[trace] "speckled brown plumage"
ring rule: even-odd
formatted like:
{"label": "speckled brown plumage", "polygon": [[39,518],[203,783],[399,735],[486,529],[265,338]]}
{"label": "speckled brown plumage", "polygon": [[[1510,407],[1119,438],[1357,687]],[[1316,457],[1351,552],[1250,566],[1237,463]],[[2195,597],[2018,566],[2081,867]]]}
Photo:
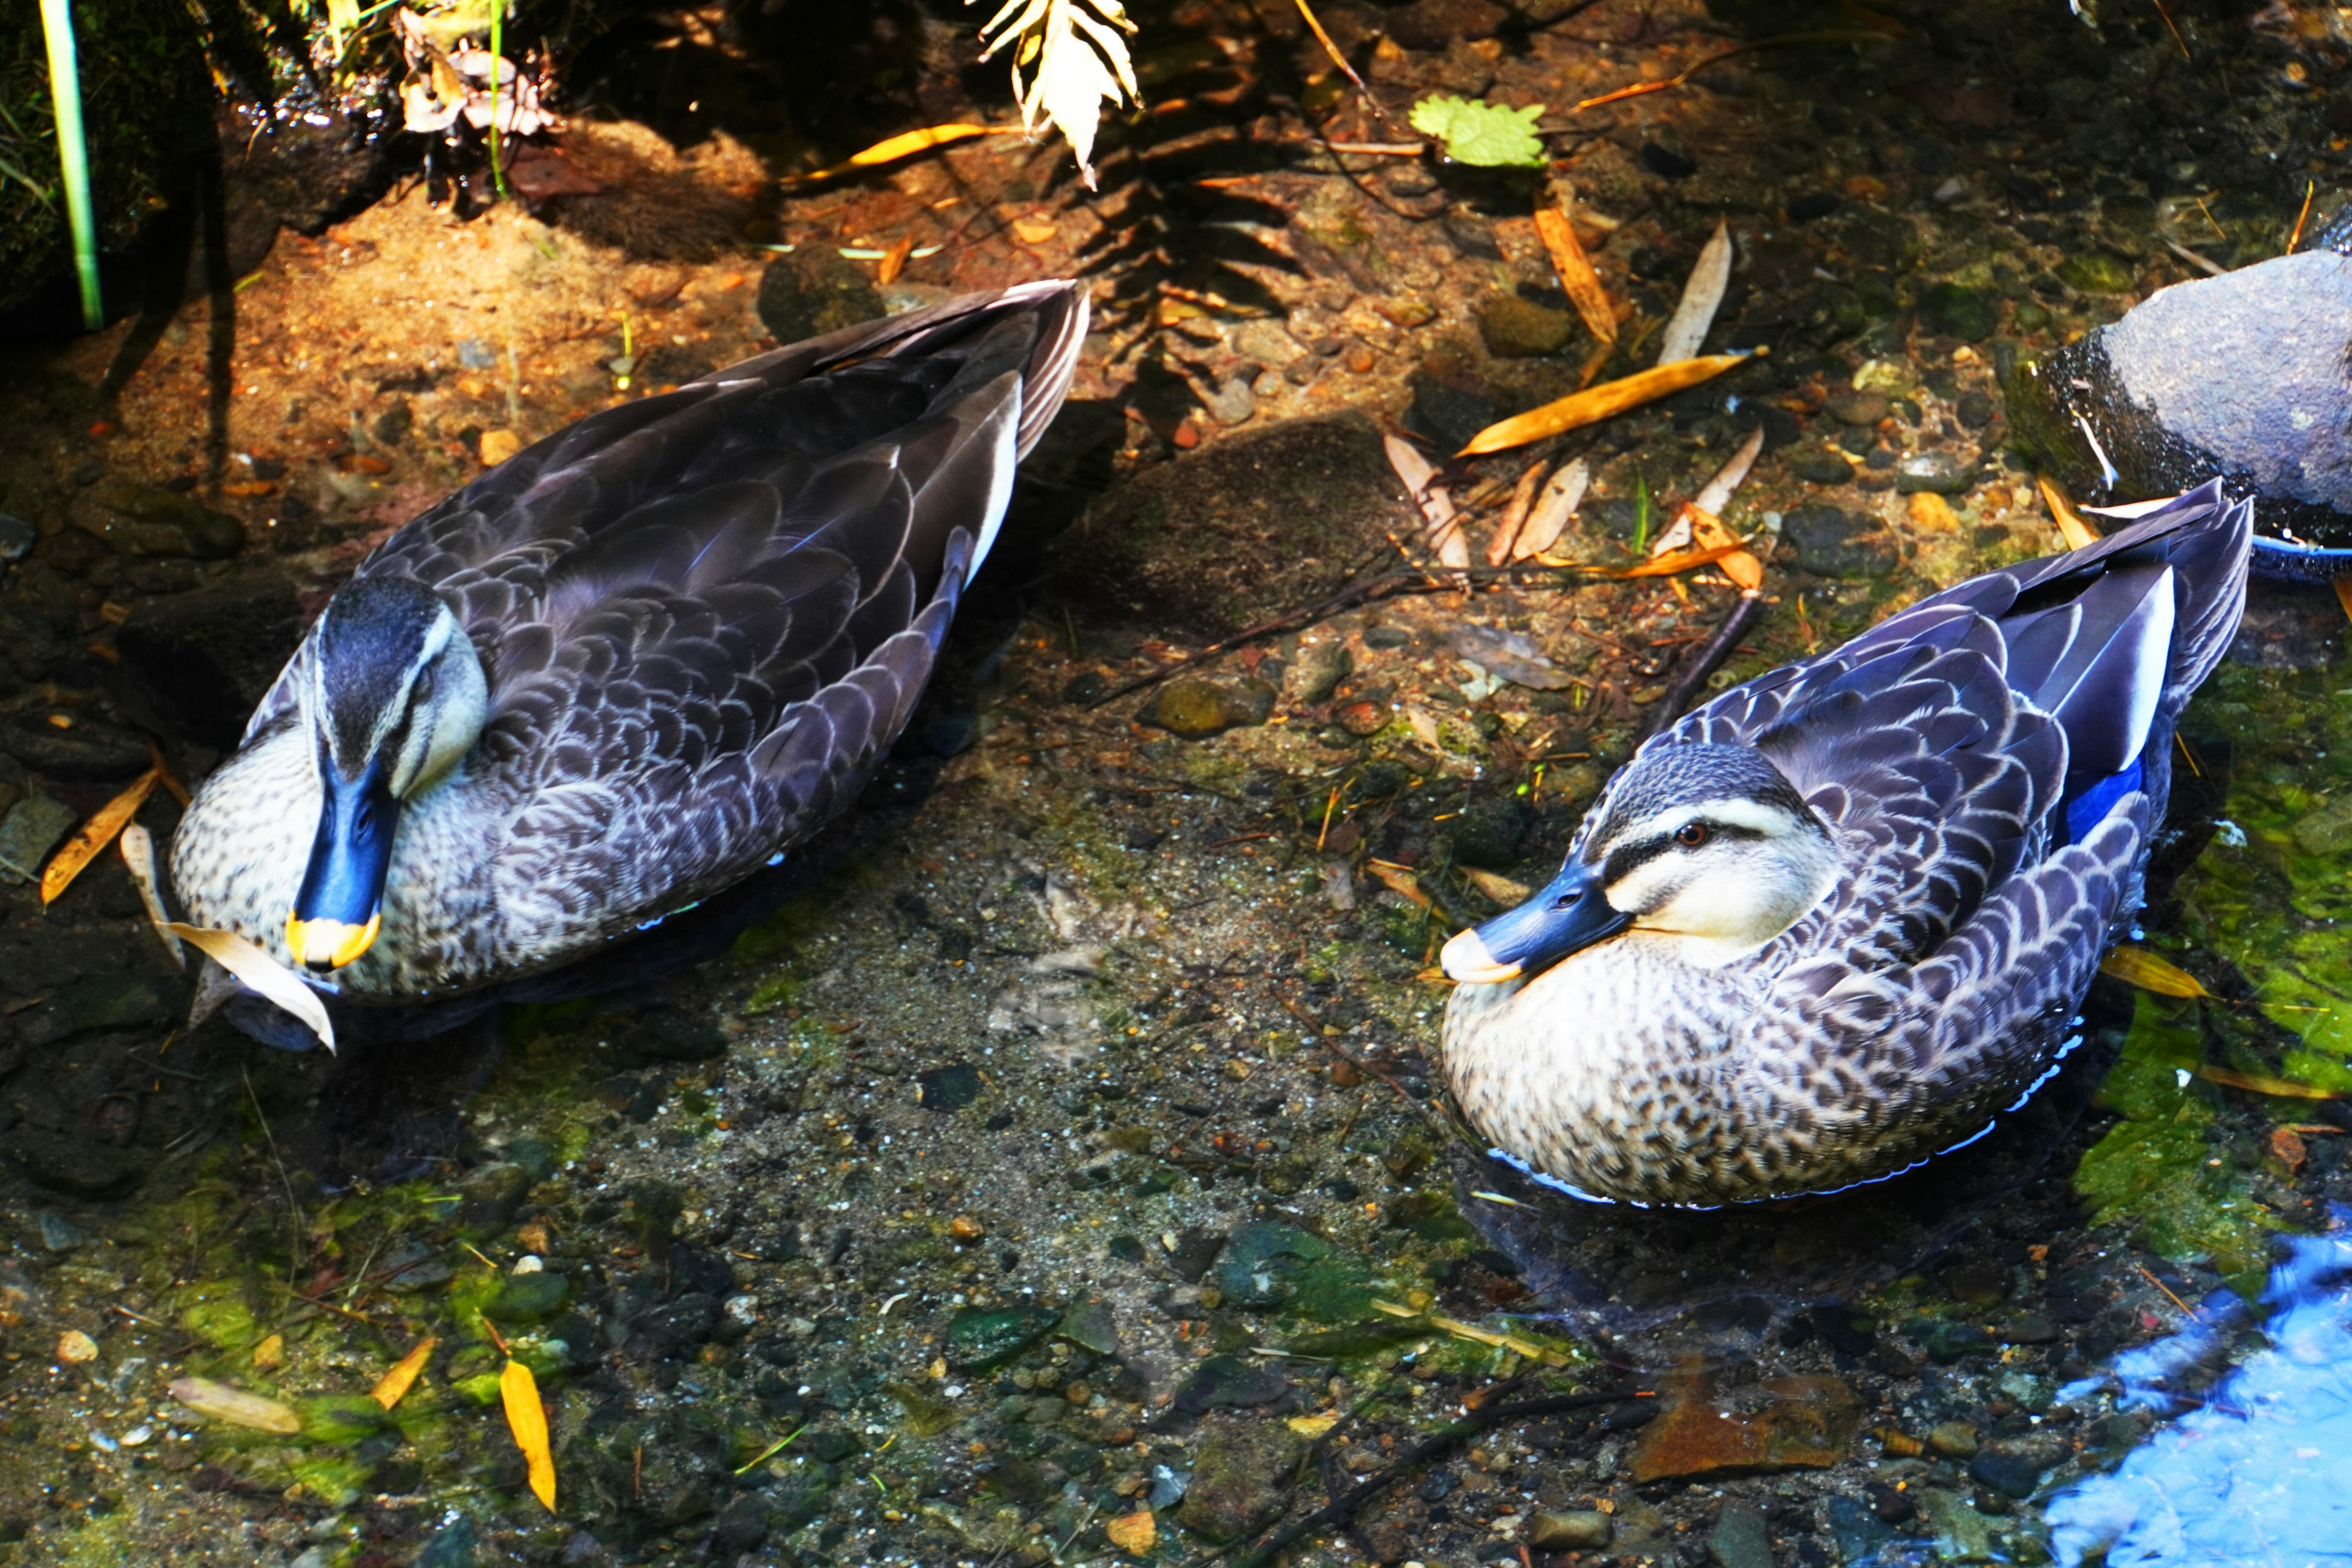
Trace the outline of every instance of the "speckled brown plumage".
{"label": "speckled brown plumage", "polygon": [[[1647,743],[1644,752],[1700,742],[1754,747],[1786,776],[1828,828],[1843,871],[1821,902],[1756,952],[1717,967],[1691,963],[1675,940],[1634,930],[1580,950],[1530,978],[1457,986],[1444,1022],[1445,1074],[1467,1117],[1505,1153],[1588,1195],[1640,1203],[1710,1205],[1830,1189],[1885,1175],[1973,1138],[2030,1093],[2073,1037],[2076,1010],[2115,932],[2137,909],[2149,835],[2164,815],[2174,721],[2228,645],[2241,614],[2252,518],[2209,487],[2084,550],[1984,575],[1902,612],[1837,652],[1777,670],[1722,695]],[[2171,635],[2159,645],[2127,620],[2169,570]],[[1613,803],[1605,790],[1570,850],[1571,862]]]}

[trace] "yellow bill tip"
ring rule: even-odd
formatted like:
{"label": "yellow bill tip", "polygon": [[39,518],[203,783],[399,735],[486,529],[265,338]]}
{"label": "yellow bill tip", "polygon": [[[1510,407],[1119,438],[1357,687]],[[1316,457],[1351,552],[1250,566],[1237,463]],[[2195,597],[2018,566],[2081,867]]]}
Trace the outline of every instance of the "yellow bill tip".
{"label": "yellow bill tip", "polygon": [[1447,976],[1461,984],[1498,984],[1520,977],[1523,969],[1518,963],[1501,964],[1489,952],[1475,929],[1465,929],[1448,942],[1440,955],[1441,966]]}
{"label": "yellow bill tip", "polygon": [[289,914],[287,929],[288,948],[298,963],[315,970],[345,967],[367,951],[380,931],[381,915],[376,913],[362,927],[331,920],[303,921],[297,915]]}

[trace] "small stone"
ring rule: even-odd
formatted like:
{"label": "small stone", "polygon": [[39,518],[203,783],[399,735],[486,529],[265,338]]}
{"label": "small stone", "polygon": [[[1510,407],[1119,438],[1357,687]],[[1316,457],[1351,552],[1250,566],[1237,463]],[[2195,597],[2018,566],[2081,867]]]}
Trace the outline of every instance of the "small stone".
{"label": "small stone", "polygon": [[1368,700],[1360,700],[1344,705],[1335,716],[1338,724],[1347,734],[1358,738],[1366,738],[1379,732],[1390,723],[1391,715],[1387,708]]}
{"label": "small stone", "polygon": [[44,1247],[53,1252],[68,1252],[87,1243],[88,1237],[80,1228],[53,1211],[42,1211],[38,1217],[38,1225]]}
{"label": "small stone", "polygon": [[69,516],[74,524],[122,554],[140,557],[192,557],[202,561],[235,557],[244,545],[245,529],[238,518],[214,510],[178,492],[119,479],[102,481],[75,500]]}
{"label": "small stone", "polygon": [[1281,1516],[1288,1500],[1290,1480],[1307,1445],[1280,1421],[1262,1420],[1215,1426],[1202,1434],[1194,1450],[1192,1474],[1176,1518],[1180,1523],[1212,1542],[1233,1541],[1265,1529]]}
{"label": "small stone", "polygon": [[1508,17],[1510,13],[1492,0],[1416,0],[1387,14],[1384,19],[1385,31],[1396,43],[1407,48],[1428,51],[1442,51],[1456,39],[1475,40],[1492,37]]}
{"label": "small stone", "polygon": [[1185,739],[1205,739],[1231,729],[1263,724],[1271,714],[1275,695],[1273,689],[1261,681],[1246,680],[1230,685],[1201,679],[1179,679],[1163,686],[1143,716],[1143,721]]}
{"label": "small stone", "polygon": [[1414,396],[1409,421],[1417,429],[1437,439],[1449,452],[1466,445],[1475,435],[1501,419],[1502,407],[1495,399],[1482,393],[1453,385],[1424,374],[1414,377]]}
{"label": "small stone", "polygon": [[1932,287],[1919,301],[1920,322],[1931,331],[1969,342],[1979,342],[1994,333],[1999,324],[1999,311],[1992,295],[1948,281]]}
{"label": "small stone", "polygon": [[864,268],[839,256],[832,246],[815,244],[777,257],[761,274],[755,309],[760,320],[778,342],[788,344],[879,318],[887,312]]}
{"label": "small stone", "polygon": [[1284,679],[1285,693],[1292,701],[1305,705],[1318,704],[1328,700],[1340,683],[1354,672],[1354,660],[1345,644],[1334,637],[1303,645]]}
{"label": "small stone", "polygon": [[1118,1351],[1119,1340],[1115,1321],[1108,1303],[1094,1300],[1071,1309],[1063,1318],[1055,1331],[1056,1335],[1099,1355],[1114,1355]]}
{"label": "small stone", "polygon": [[100,1352],[98,1345],[90,1336],[79,1330],[68,1330],[61,1334],[56,1345],[56,1354],[58,1359],[69,1364],[85,1364],[95,1360]]}
{"label": "small stone", "polygon": [[1047,1334],[1060,1320],[1060,1314],[1034,1303],[992,1310],[968,1307],[959,1310],[950,1321],[947,1332],[946,1358],[954,1369],[966,1372],[988,1371],[1013,1359]]}
{"label": "small stone", "polygon": [[1570,1511],[1538,1510],[1532,1516],[1524,1540],[1533,1549],[1550,1552],[1597,1551],[1610,1546],[1614,1530],[1611,1516],[1594,1510]]}
{"label": "small stone", "polygon": [[1994,1331],[1996,1338],[2008,1344],[2041,1345],[2055,1342],[2060,1336],[2056,1326],[2047,1319],[2035,1314],[2026,1313],[2011,1319]]}
{"label": "small stone", "polygon": [[1192,1375],[1175,1395],[1174,1408],[1184,1415],[1197,1415],[1213,1409],[1251,1407],[1271,1404],[1289,1393],[1289,1380],[1268,1363],[1236,1354],[1213,1356],[1198,1363]]}
{"label": "small stone", "polygon": [[957,1062],[922,1070],[917,1074],[918,1101],[924,1109],[942,1113],[951,1113],[975,1103],[984,1085],[977,1068],[968,1062]]}
{"label": "small stone", "polygon": [[1717,1568],[1773,1568],[1774,1562],[1768,1524],[1759,1506],[1744,1499],[1730,1499],[1722,1504],[1708,1541],[1708,1553]]}
{"label": "small stone", "polygon": [[1800,452],[1790,459],[1790,468],[1796,478],[1816,485],[1841,485],[1851,481],[1854,471],[1853,464],[1839,453],[1826,448],[1812,448]]}
{"label": "small stone", "polygon": [[1899,557],[1895,545],[1877,525],[1876,520],[1826,505],[1808,505],[1790,510],[1783,518],[1782,535],[1795,545],[1799,568],[1816,575],[1843,578],[1881,577],[1895,568]]}
{"label": "small stone", "polygon": [[1989,393],[1979,389],[1971,389],[1962,393],[1956,401],[1955,411],[1960,425],[1971,430],[1981,429],[1990,423],[1994,406]]}
{"label": "small stone", "polygon": [[1832,395],[1825,402],[1826,410],[1842,424],[1856,426],[1872,426],[1888,416],[1892,407],[1890,398],[1881,392],[1848,391]]}
{"label": "small stone", "polygon": [[1766,1402],[1751,1410],[1720,1405],[1715,1397],[1713,1374],[1703,1372],[1675,1376],[1659,1417],[1643,1429],[1633,1468],[1636,1481],[1702,1477],[1735,1471],[1767,1471],[1831,1466],[1844,1458],[1859,1418],[1859,1404],[1851,1387],[1842,1378],[1815,1374],[1766,1379],[1754,1388]]}
{"label": "small stone", "polygon": [[1928,490],[1911,494],[1908,504],[1908,516],[1912,526],[1922,532],[1947,533],[1958,531],[1959,524],[1958,517],[1942,495]]}
{"label": "small stone", "polygon": [[1945,495],[1962,494],[1974,487],[1979,475],[1975,464],[1965,463],[1949,450],[1937,448],[1902,458],[1895,465],[1895,489],[1904,494],[1928,492]]}
{"label": "small stone", "polygon": [[2137,277],[2131,262],[2115,253],[2103,250],[2087,250],[2071,255],[2055,268],[2058,278],[2073,288],[2086,293],[2126,294],[2136,291]]}
{"label": "small stone", "polygon": [[1978,1452],[1979,1444],[1977,1430],[1967,1422],[1955,1420],[1938,1424],[1930,1430],[1927,1437],[1927,1446],[1938,1456],[1950,1458],[1969,1458]]}
{"label": "small stone", "polygon": [[1638,154],[1641,163],[1653,173],[1667,179],[1680,180],[1696,173],[1699,164],[1686,155],[1654,141],[1641,144]]}
{"label": "small stone", "polygon": [[1571,312],[1547,308],[1512,294],[1496,294],[1482,301],[1475,311],[1480,333],[1489,353],[1499,358],[1529,358],[1555,353],[1566,344],[1577,327],[1577,319]]}
{"label": "small stone", "polygon": [[957,1242],[969,1243],[982,1238],[986,1233],[983,1223],[970,1215],[958,1215],[950,1221],[950,1234]]}
{"label": "small stone", "polygon": [[494,467],[512,458],[521,449],[523,443],[516,432],[504,428],[493,428],[483,432],[478,444],[478,454],[481,462],[486,468]]}
{"label": "small stone", "polygon": [[1993,1540],[1993,1521],[1955,1493],[1938,1489],[1927,1489],[1919,1495],[1918,1509],[1934,1535],[1937,1560],[1948,1562],[1995,1562],[2003,1555]]}
{"label": "small stone", "polygon": [[485,1316],[501,1322],[536,1321],[552,1315],[563,1306],[569,1296],[568,1281],[562,1274],[543,1270],[512,1276],[505,1280],[493,1300],[482,1310]]}
{"label": "small stone", "polygon": [[1792,198],[1788,205],[1787,211],[1790,222],[1808,223],[1832,215],[1842,207],[1843,202],[1838,195],[1829,192],[1812,192]]}
{"label": "small stone", "polygon": [[1990,1356],[1997,1352],[1997,1347],[1990,1336],[1980,1328],[1969,1324],[1937,1321],[1927,1332],[1922,1343],[1931,1359],[1941,1364],[1949,1365],[1969,1356]]}
{"label": "small stone", "polygon": [[1255,395],[1249,382],[1239,377],[1226,379],[1203,397],[1203,405],[1210,416],[1221,426],[1233,426],[1247,422],[1255,413]]}
{"label": "small stone", "polygon": [[11,563],[23,559],[37,541],[38,531],[35,525],[11,514],[0,512],[0,562]]}
{"label": "small stone", "polygon": [[497,363],[497,356],[488,342],[478,339],[461,340],[457,347],[458,357],[462,366],[467,369],[481,371],[494,369]]}

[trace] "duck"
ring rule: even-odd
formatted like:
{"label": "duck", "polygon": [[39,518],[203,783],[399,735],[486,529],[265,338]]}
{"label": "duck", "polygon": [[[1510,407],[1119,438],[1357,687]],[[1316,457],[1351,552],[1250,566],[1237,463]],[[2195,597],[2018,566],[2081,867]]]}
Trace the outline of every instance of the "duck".
{"label": "duck", "polygon": [[[244,937],[346,1015],[380,1019],[486,995],[533,976],[617,973],[632,943],[782,860],[857,795],[914,712],[966,586],[997,542],[1019,465],[1068,395],[1088,324],[1085,287],[1053,279],[974,294],[779,348],[681,386],[604,409],[515,454],[390,534],[324,605],[227,758],[204,779],[173,833],[169,860],[173,889],[192,923]],[[240,987],[240,1026],[282,1046],[308,1033],[267,1026]]]}
{"label": "duck", "polygon": [[1441,955],[1452,989],[1442,1028],[1443,1074],[1456,1106],[1494,1154],[1580,1199],[1703,1209],[1827,1193],[1887,1178],[1967,1146],[2025,1104],[2080,1040],[2080,1006],[2106,952],[2140,910],[2150,844],[2165,817],[2179,714],[2228,648],[2242,614],[2253,526],[2252,505],[2212,481],[2074,551],[1984,574],[1899,611],[1843,647],[1734,686],[1650,738],[1606,784],[1576,830],[1559,875],[1523,904],[1453,936]]}

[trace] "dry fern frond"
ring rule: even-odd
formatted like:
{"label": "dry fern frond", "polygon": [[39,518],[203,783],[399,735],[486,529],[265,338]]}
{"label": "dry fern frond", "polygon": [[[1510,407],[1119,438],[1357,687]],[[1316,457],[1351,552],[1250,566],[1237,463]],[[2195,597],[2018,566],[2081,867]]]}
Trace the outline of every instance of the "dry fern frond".
{"label": "dry fern frond", "polygon": [[1050,121],[1069,142],[1089,189],[1097,184],[1090,159],[1102,101],[1116,107],[1138,100],[1139,95],[1124,35],[1136,31],[1118,0],[1008,0],[981,30],[986,60],[1012,47],[1012,81],[1025,129],[1034,134],[1041,120]]}

